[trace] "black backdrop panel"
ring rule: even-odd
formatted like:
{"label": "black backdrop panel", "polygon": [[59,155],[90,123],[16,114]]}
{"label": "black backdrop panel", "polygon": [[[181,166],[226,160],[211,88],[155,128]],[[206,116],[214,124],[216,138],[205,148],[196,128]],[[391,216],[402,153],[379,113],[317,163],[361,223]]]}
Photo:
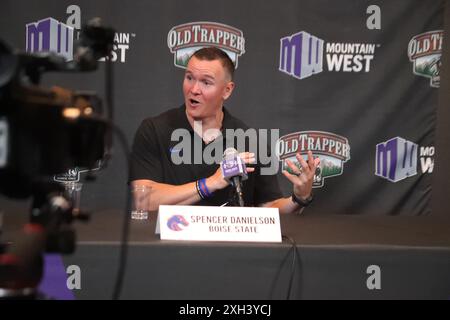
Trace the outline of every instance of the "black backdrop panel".
{"label": "black backdrop panel", "polygon": [[[392,215],[419,215],[431,213],[431,176],[433,169],[437,103],[445,1],[428,0],[378,1],[327,0],[313,1],[203,1],[117,1],[44,1],[2,0],[0,15],[0,37],[18,49],[25,50],[27,37],[26,24],[34,23],[37,28],[40,21],[50,17],[66,25],[73,26],[75,39],[79,31],[79,25],[98,15],[117,29],[118,46],[115,51],[114,74],[116,121],[125,132],[130,143],[141,120],[180,105],[183,100],[181,88],[183,69],[174,64],[175,55],[202,45],[217,44],[237,56],[236,90],[226,105],[230,112],[255,128],[278,129],[282,141],[293,144],[282,137],[297,133],[298,151],[305,154],[309,147],[322,161],[322,171],[315,188],[316,200],[308,212],[317,213]],[[106,169],[98,173],[98,180],[94,183],[85,183],[82,192],[82,205],[93,209],[123,207],[125,198],[127,169],[123,155],[116,143],[113,158]],[[56,84],[75,89],[90,89],[104,95],[103,63],[96,73],[65,75],[54,73],[45,76],[44,85]],[[189,36],[182,33],[168,38],[170,31],[186,23]],[[289,195],[290,185],[278,171],[284,194]],[[7,209],[9,201],[2,198],[2,202]],[[291,156],[284,152],[280,158]]]}

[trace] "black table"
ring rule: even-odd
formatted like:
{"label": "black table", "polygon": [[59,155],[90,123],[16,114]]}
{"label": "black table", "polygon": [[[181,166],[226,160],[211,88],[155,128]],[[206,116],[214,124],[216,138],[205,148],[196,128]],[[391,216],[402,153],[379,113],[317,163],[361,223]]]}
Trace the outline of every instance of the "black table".
{"label": "black table", "polygon": [[[280,244],[252,243],[164,241],[154,234],[156,217],[155,213],[148,221],[132,221],[127,268],[121,297],[125,299],[222,299],[298,299],[450,299],[450,218],[391,216],[325,215],[287,215],[281,217],[282,234],[288,237]],[[73,291],[78,299],[111,299],[119,259],[120,239],[123,218],[119,210],[96,212],[86,225],[76,224],[78,242],[75,254],[63,257],[65,266],[78,265],[81,271],[81,289]],[[6,232],[3,238],[11,237],[25,219],[16,215],[5,215]],[[379,268],[380,289],[369,289],[374,276],[372,268]],[[288,289],[293,274],[290,295]],[[298,254],[293,250],[294,244]]]}

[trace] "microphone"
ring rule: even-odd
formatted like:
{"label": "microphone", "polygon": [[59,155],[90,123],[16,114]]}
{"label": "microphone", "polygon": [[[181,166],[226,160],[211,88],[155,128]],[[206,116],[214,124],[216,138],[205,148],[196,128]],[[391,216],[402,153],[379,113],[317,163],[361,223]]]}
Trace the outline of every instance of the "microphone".
{"label": "microphone", "polygon": [[227,148],[224,152],[223,156],[223,160],[221,163],[221,167],[223,178],[229,182],[234,188],[235,186],[237,197],[238,195],[239,206],[244,207],[243,194],[241,182],[248,178],[247,172],[245,164],[239,155],[236,149],[232,148]]}

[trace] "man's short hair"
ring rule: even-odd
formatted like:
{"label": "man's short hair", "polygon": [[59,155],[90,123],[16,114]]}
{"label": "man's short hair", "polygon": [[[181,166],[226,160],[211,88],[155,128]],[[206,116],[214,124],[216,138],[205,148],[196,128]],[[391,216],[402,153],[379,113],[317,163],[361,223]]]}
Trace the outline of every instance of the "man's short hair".
{"label": "man's short hair", "polygon": [[216,47],[206,47],[196,51],[191,57],[194,57],[200,60],[205,60],[209,61],[218,60],[222,63],[222,65],[231,77],[231,80],[233,80],[234,74],[235,66],[233,62],[230,58],[227,53],[226,53],[222,50]]}

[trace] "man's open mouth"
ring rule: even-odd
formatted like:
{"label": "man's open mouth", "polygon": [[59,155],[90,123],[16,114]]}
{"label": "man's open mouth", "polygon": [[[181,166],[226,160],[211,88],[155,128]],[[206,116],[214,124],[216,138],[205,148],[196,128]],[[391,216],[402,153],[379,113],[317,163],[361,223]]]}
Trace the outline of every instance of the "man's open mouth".
{"label": "man's open mouth", "polygon": [[192,106],[196,106],[199,105],[200,102],[194,99],[189,99],[189,101]]}

